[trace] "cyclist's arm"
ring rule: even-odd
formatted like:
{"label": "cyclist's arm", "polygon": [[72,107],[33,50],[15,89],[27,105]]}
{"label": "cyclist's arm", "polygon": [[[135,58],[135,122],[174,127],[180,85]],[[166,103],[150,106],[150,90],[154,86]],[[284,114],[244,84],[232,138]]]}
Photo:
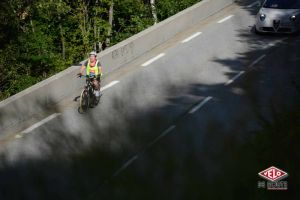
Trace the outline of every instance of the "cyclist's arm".
{"label": "cyclist's arm", "polygon": [[86,66],[82,65],[80,69],[80,73],[83,74],[84,74],[84,72],[86,68]]}
{"label": "cyclist's arm", "polygon": [[80,71],[81,72],[79,73],[84,74],[86,67],[88,63],[86,62],[81,66]]}

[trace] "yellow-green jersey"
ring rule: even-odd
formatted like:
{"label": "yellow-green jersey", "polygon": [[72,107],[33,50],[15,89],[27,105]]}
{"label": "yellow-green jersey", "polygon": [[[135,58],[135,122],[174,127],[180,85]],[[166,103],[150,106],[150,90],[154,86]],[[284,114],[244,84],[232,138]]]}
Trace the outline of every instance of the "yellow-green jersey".
{"label": "yellow-green jersey", "polygon": [[99,75],[102,76],[102,67],[100,61],[96,60],[96,62],[92,64],[92,62],[91,64],[89,60],[85,62],[84,65],[86,68],[86,75],[97,75],[95,76]]}

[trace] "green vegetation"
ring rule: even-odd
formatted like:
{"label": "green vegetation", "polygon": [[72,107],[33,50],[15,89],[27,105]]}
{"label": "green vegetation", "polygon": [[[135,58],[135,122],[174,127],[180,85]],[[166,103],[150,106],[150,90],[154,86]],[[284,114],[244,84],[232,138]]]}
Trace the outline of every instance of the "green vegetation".
{"label": "green vegetation", "polygon": [[70,66],[71,64],[76,63],[84,59],[89,51],[95,49],[99,51],[107,47],[117,43],[141,31],[154,24],[157,14],[157,20],[161,21],[170,16],[192,5],[201,0],[176,0],[157,0],[155,1],[145,0],[49,0],[51,1],[41,0],[31,1],[25,0],[3,0],[0,4],[0,41],[1,45],[0,50],[0,101]]}

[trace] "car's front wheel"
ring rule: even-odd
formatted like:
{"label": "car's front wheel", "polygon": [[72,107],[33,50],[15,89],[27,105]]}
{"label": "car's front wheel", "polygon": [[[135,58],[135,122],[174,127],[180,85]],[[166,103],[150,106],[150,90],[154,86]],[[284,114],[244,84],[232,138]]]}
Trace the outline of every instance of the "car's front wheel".
{"label": "car's front wheel", "polygon": [[261,32],[257,29],[256,25],[253,26],[253,27],[253,29],[254,33],[258,35],[261,35],[263,33]]}

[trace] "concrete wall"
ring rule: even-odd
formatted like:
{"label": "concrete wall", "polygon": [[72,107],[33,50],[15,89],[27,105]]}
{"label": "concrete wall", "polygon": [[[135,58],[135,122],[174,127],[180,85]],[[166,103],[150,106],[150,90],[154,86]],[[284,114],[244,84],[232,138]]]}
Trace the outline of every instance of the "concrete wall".
{"label": "concrete wall", "polygon": [[[125,64],[133,60],[173,37],[177,34],[191,27],[200,21],[216,13],[222,9],[232,4],[235,0],[203,0],[203,1],[157,24],[104,51],[98,55],[104,68],[104,74],[107,74],[121,67]],[[47,106],[51,105],[74,93],[74,91],[81,87],[85,81],[77,79],[75,75],[79,71],[79,66],[71,66],[71,67],[59,73],[54,76],[31,87],[1,102],[0,103],[0,133],[6,128],[14,125],[28,118],[34,114],[45,110]]]}

